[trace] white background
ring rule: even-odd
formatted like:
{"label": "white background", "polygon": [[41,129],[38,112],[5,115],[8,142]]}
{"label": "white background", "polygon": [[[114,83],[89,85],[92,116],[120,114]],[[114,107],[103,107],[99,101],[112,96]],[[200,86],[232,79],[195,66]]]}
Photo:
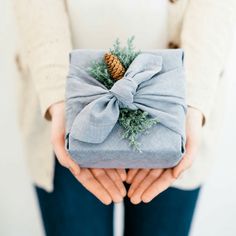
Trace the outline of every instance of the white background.
{"label": "white background", "polygon": [[[32,188],[21,148],[19,133],[17,125],[16,108],[15,84],[18,79],[15,69],[14,63],[15,35],[11,13],[9,10],[9,1],[4,0],[0,0],[0,85],[0,189],[0,236],[43,236],[43,231],[36,199]],[[226,75],[229,79],[228,94],[226,106],[226,110],[224,126],[220,145],[217,147],[219,151],[213,169],[205,186],[201,194],[193,224],[191,236],[206,236],[210,235],[219,236],[236,236],[236,226],[235,222],[236,216],[236,177],[235,173],[236,157],[236,72],[235,68],[236,54],[236,40],[231,54]],[[119,205],[116,212],[116,236],[119,236],[122,230],[122,224],[121,219],[122,209]]]}

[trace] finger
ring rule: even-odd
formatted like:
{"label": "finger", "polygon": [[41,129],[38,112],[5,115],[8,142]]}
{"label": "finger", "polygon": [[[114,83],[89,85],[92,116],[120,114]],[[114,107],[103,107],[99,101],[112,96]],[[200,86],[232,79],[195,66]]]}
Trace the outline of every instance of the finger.
{"label": "finger", "polygon": [[69,157],[68,162],[68,168],[70,171],[75,177],[79,175],[80,173],[80,168],[78,164]]}
{"label": "finger", "polygon": [[106,173],[111,179],[115,184],[117,188],[120,192],[123,198],[126,194],[126,189],[123,183],[123,180],[122,180],[120,175],[118,174],[117,170],[113,169],[106,169],[105,171]]}
{"label": "finger", "polygon": [[130,197],[132,199],[130,199],[133,204],[137,204],[141,202],[142,201],[141,197],[144,192],[158,177],[162,174],[164,170],[162,169],[152,169],[148,174],[143,180]]}
{"label": "finger", "polygon": [[159,178],[152,183],[144,192],[141,197],[142,201],[146,203],[150,202],[152,199],[165,190],[173,183],[175,179],[174,179],[172,175],[172,170],[170,169],[168,169],[164,171]]}
{"label": "finger", "polygon": [[80,175],[75,177],[77,178],[77,180],[89,191],[96,197],[104,204],[107,205],[111,203],[112,202],[112,198],[111,197],[104,187],[97,181],[89,169],[81,169]]}
{"label": "finger", "polygon": [[124,169],[118,169],[116,170],[120,177],[121,177],[122,181],[125,181],[127,177],[126,170]]}
{"label": "finger", "polygon": [[187,139],[186,146],[186,151],[182,159],[177,166],[173,168],[172,173],[173,177],[177,179],[182,173],[184,171],[190,167],[191,167],[195,154],[196,153],[198,148],[196,147],[198,146],[196,140],[195,142],[190,138],[192,137],[188,137]]}
{"label": "finger", "polygon": [[130,184],[132,181],[134,177],[137,173],[139,169],[129,169],[126,180],[126,182]]}
{"label": "finger", "polygon": [[190,155],[186,154],[187,155],[184,155],[182,159],[177,166],[175,166],[172,170],[172,174],[175,179],[179,178],[179,177],[182,173],[183,172],[187,169],[191,167],[193,160],[193,159]]}
{"label": "finger", "polygon": [[95,168],[91,169],[91,173],[92,172],[94,176],[107,191],[111,197],[114,202],[121,202],[123,198],[120,192],[116,186],[110,178],[103,169],[102,169]]}
{"label": "finger", "polygon": [[60,164],[65,167],[70,169],[69,170],[74,174],[72,175],[78,175],[80,172],[80,168],[78,164],[72,159],[65,149],[65,143],[63,138],[57,138],[57,139],[53,141],[53,146],[55,154]]}
{"label": "finger", "polygon": [[136,175],[135,175],[133,179],[130,187],[128,193],[128,197],[132,196],[133,193],[139,185],[143,179],[147,176],[150,171],[150,169],[140,169]]}

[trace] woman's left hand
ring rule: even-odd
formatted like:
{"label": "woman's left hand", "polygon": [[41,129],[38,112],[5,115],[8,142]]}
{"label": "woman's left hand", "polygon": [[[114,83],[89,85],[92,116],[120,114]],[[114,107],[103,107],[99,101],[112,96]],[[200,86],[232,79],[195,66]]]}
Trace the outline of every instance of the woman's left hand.
{"label": "woman's left hand", "polygon": [[127,177],[127,183],[131,184],[128,192],[128,196],[133,204],[137,204],[142,201],[146,203],[150,202],[152,199],[165,190],[179,177],[182,172],[191,167],[193,161],[197,152],[199,145],[201,141],[202,127],[202,121],[203,117],[202,113],[198,110],[189,106],[188,108],[186,120],[186,150],[185,154],[179,164],[173,168],[165,169],[129,169]]}

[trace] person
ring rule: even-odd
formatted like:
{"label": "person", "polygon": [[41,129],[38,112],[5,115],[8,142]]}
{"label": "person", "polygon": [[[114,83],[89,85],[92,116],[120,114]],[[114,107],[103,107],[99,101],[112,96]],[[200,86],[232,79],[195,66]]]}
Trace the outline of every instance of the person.
{"label": "person", "polygon": [[[128,236],[151,235],[184,236],[189,234],[192,219],[199,193],[212,164],[222,113],[225,82],[222,77],[227,56],[231,45],[236,5],[234,0],[224,1],[204,0],[171,0],[167,1],[141,0],[136,2],[123,0],[117,1],[103,0],[99,1],[53,0],[15,0],[14,5],[21,45],[16,55],[16,62],[22,77],[20,81],[20,121],[27,159],[39,202],[45,229],[46,235],[113,235],[113,203],[120,202],[124,199],[125,213],[124,234]],[[80,168],[64,149],[65,121],[64,103],[66,78],[68,70],[68,54],[74,48],[109,48],[117,36],[123,41],[131,35],[135,35],[135,46],[140,49],[167,48],[183,48],[185,53],[185,64],[187,87],[187,103],[188,107],[186,123],[186,153],[181,161],[176,167],[169,169],[116,169]]]}

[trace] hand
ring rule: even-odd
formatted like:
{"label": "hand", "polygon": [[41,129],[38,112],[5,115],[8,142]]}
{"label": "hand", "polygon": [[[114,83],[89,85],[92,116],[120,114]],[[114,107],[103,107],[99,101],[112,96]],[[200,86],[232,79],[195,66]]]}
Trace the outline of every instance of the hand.
{"label": "hand", "polygon": [[109,204],[113,201],[116,202],[120,202],[126,194],[126,190],[124,186],[123,182],[126,178],[126,174],[125,170],[121,169],[96,169],[80,168],[78,164],[72,159],[65,149],[65,111],[64,102],[53,104],[49,109],[49,112],[51,116],[52,123],[51,130],[51,142],[53,146],[56,156],[60,164],[65,167],[69,169],[74,176],[85,188],[96,196],[99,200],[105,204]]}
{"label": "hand", "polygon": [[178,165],[173,168],[165,169],[132,169],[128,171],[127,179],[126,181],[131,184],[128,192],[128,196],[133,204],[137,204],[142,201],[146,203],[150,202],[152,199],[165,190],[180,176],[182,172],[191,167],[193,161],[197,152],[201,140],[202,128],[202,121],[203,117],[201,112],[194,108],[188,107],[186,122],[186,152],[181,160]]}

